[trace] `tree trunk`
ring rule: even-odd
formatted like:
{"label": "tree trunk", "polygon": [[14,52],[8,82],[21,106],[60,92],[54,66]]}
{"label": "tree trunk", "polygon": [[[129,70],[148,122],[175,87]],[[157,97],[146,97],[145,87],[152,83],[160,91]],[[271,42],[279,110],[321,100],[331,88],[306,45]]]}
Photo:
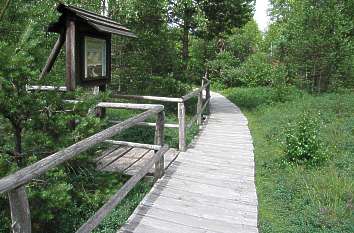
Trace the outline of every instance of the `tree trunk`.
{"label": "tree trunk", "polygon": [[17,163],[19,163],[21,161],[22,157],[22,128],[19,126],[12,126],[14,127],[15,145],[15,154]]}
{"label": "tree trunk", "polygon": [[5,14],[6,10],[10,3],[10,0],[8,0],[4,3],[6,4],[4,5],[2,10],[0,12],[0,22]]}
{"label": "tree trunk", "polygon": [[186,70],[188,66],[189,54],[189,27],[185,24],[183,27],[182,44],[182,58],[184,65],[184,70]]}

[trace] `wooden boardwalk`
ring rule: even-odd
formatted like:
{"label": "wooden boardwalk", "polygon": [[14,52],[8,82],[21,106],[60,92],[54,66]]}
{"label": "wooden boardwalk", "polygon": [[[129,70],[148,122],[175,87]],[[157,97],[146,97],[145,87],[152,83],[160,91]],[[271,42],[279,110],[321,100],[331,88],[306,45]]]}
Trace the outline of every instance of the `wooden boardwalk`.
{"label": "wooden boardwalk", "polygon": [[211,101],[211,116],[198,137],[186,152],[180,153],[178,157],[168,168],[164,177],[157,182],[135,211],[128,221],[118,232],[123,233],[221,233],[251,233],[258,232],[257,225],[257,198],[254,180],[254,161],[252,139],[247,124],[247,120],[237,107],[224,97],[218,94],[213,93]]}

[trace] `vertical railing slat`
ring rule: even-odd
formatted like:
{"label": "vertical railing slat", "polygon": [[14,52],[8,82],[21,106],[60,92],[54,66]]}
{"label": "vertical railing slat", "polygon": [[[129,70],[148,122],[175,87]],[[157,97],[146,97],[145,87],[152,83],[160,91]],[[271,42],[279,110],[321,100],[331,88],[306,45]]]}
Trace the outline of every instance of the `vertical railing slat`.
{"label": "vertical railing slat", "polygon": [[186,131],[185,106],[185,102],[181,102],[183,103],[178,103],[178,112],[179,130],[179,150],[181,151],[185,151],[186,149]]}
{"label": "vertical railing slat", "polygon": [[[166,112],[162,111],[157,114],[157,117],[155,131],[155,135],[154,144],[157,145],[163,146],[164,144],[164,129],[165,117],[165,113]],[[155,175],[155,181],[162,177],[164,174],[164,155],[162,155],[160,159],[155,163],[155,172],[154,177]],[[154,152],[157,153],[157,151]]]}
{"label": "vertical railing slat", "polygon": [[8,193],[11,215],[12,223],[11,227],[13,233],[31,233],[31,222],[29,204],[25,186],[21,186],[18,188],[14,189],[9,192]]}

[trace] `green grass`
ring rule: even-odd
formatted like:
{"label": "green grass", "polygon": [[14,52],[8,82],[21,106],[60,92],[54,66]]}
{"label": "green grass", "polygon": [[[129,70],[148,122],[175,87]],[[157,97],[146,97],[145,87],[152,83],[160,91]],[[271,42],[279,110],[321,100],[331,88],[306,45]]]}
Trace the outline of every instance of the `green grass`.
{"label": "green grass", "polygon": [[[339,93],[329,93],[315,96],[299,91],[294,88],[289,88],[285,91],[268,88],[237,88],[224,90],[224,94],[232,101],[239,106],[248,118],[255,148],[256,174],[256,184],[259,201],[259,219],[260,229],[262,233],[299,232],[320,232],[325,233],[354,232],[353,202],[354,174],[353,164],[354,160],[354,94],[346,91]],[[318,117],[323,125],[320,129],[320,140],[324,145],[330,159],[321,165],[315,166],[300,165],[284,163],[284,148],[285,134],[288,123],[295,122],[304,112],[308,112],[312,115]]]}

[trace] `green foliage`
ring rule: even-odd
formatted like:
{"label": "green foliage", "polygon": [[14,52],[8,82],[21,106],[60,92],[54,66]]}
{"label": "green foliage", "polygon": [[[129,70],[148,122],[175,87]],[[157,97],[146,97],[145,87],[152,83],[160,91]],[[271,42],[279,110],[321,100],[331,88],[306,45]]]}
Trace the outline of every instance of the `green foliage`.
{"label": "green foliage", "polygon": [[259,29],[257,24],[254,20],[250,20],[250,21],[240,28],[234,28],[226,39],[225,44],[226,42],[226,50],[232,52],[234,57],[238,59],[239,61],[244,62],[248,57],[254,53],[259,50],[262,39],[262,35]]}
{"label": "green foliage", "polygon": [[283,87],[282,93],[286,93],[286,95],[280,95],[278,89],[267,87],[245,88],[235,88],[227,89],[223,91],[229,99],[235,103],[240,107],[247,109],[255,109],[267,105],[271,105],[279,102],[283,102],[288,101],[301,97],[304,93],[292,86],[287,87]]}
{"label": "green foliage", "polygon": [[228,86],[232,86],[232,84],[237,84],[235,83],[237,82],[232,79],[233,77],[232,72],[235,66],[236,67],[241,63],[236,59],[235,59],[231,52],[225,51],[226,52],[218,53],[214,59],[208,62],[208,66],[211,74],[210,75],[210,79],[217,82],[220,82]]}
{"label": "green foliage", "polygon": [[293,82],[298,83],[300,87],[313,91],[325,91],[336,87],[344,83],[352,85],[353,81],[353,49],[354,42],[352,32],[354,27],[353,15],[347,11],[352,5],[351,1],[343,1],[339,2],[335,0],[321,1],[301,0],[303,1],[283,1],[273,0],[272,16],[276,19],[271,35],[272,47],[273,59],[284,63]]}
{"label": "green foliage", "polygon": [[303,113],[297,121],[289,123],[287,131],[285,135],[285,156],[287,161],[291,163],[308,164],[318,164],[322,163],[328,159],[324,146],[321,142],[319,134],[319,129],[321,125],[317,119],[308,113]]}
{"label": "green foliage", "polygon": [[197,0],[205,16],[206,20],[205,37],[210,39],[217,38],[222,34],[228,34],[233,28],[237,27],[241,27],[245,24],[251,19],[254,6],[254,0],[226,0],[222,1],[216,0]]}
{"label": "green foliage", "polygon": [[[254,142],[256,167],[256,182],[259,205],[259,228],[261,232],[270,233],[301,232],[332,233],[348,233],[353,231],[353,221],[354,173],[353,166],[354,152],[353,148],[354,132],[353,121],[354,107],[352,103],[353,93],[349,90],[338,93],[323,94],[319,96],[313,96],[302,92],[301,96],[289,91],[283,102],[269,101],[269,96],[265,93],[276,93],[276,90],[267,90],[258,95],[259,99],[264,95],[264,100],[258,100],[261,104],[254,108],[244,108],[252,104],[253,98],[242,98],[242,96],[251,96],[259,92],[260,87],[255,88],[235,88],[226,90],[225,94],[236,104],[242,104],[241,108],[248,118],[249,125]],[[320,127],[314,126],[319,144],[325,145],[328,159],[322,166],[307,166],[307,164],[294,164],[290,166],[283,162],[286,155],[284,148],[285,136],[289,128],[289,121],[297,130],[296,123],[302,121],[306,125],[303,112],[307,112],[312,120],[316,119],[321,123]],[[248,95],[243,92],[249,91]]]}
{"label": "green foliage", "polygon": [[214,81],[219,82],[227,87],[248,86],[262,86],[271,85],[273,77],[277,71],[276,67],[274,68],[270,63],[266,54],[259,51],[260,45],[262,41],[262,37],[257,25],[254,21],[250,21],[242,28],[232,30],[232,34],[227,37],[225,41],[225,51],[219,53],[212,59],[207,64],[210,71],[210,78]]}
{"label": "green foliage", "polygon": [[268,61],[266,54],[258,52],[252,55],[243,63],[237,68],[229,70],[226,76],[229,80],[227,83],[229,87],[236,86],[246,86],[250,87],[259,86],[269,86],[272,84],[274,75],[277,70],[275,68],[273,69],[272,65]]}
{"label": "green foliage", "polygon": [[122,78],[117,82],[113,83],[112,90],[118,90],[122,93],[128,93],[136,95],[152,95],[159,96],[176,97],[180,97],[184,95],[193,88],[189,85],[177,80],[170,77],[152,76],[141,76],[139,77],[135,77],[134,79],[130,78]]}

